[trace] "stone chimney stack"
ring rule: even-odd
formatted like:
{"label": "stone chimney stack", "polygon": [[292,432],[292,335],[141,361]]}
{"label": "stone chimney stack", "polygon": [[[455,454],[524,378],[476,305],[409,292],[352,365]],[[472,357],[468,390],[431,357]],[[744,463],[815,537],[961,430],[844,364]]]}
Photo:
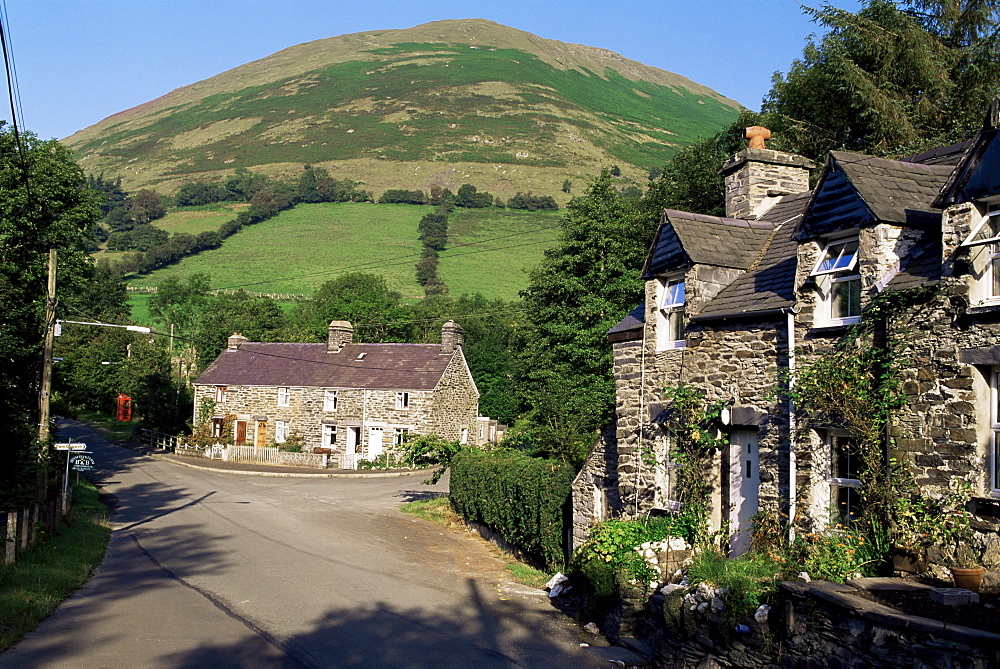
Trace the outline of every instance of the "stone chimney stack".
{"label": "stone chimney stack", "polygon": [[248,341],[248,339],[240,333],[235,333],[228,338],[227,350],[235,351],[240,349],[244,343]]}
{"label": "stone chimney stack", "polygon": [[750,146],[724,162],[719,173],[725,177],[726,216],[732,218],[756,219],[782,196],[809,191],[809,172],[816,165],[802,156],[764,148],[764,140],[770,137],[770,131],[765,128],[756,126],[746,129],[745,135],[750,141]]}
{"label": "stone chimney stack", "polygon": [[328,353],[338,353],[347,345],[352,343],[353,337],[353,327],[351,323],[347,321],[340,321],[336,320],[329,323],[328,330]]}
{"label": "stone chimney stack", "polygon": [[441,352],[442,355],[449,355],[453,353],[456,348],[460,348],[464,343],[464,331],[462,327],[453,321],[450,320],[442,325],[441,338],[442,345]]}

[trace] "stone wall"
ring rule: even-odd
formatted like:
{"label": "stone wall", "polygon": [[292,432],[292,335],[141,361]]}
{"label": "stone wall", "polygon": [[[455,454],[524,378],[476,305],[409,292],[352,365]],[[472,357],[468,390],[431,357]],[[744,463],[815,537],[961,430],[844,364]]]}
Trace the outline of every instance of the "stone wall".
{"label": "stone wall", "polygon": [[724,163],[722,169],[726,182],[726,216],[736,218],[754,218],[783,195],[809,191],[809,170],[815,165],[801,156],[767,149],[752,149],[748,148],[735,155]]}
{"label": "stone wall", "polygon": [[479,393],[466,363],[462,349],[457,350],[432,395],[432,404],[430,408],[428,425],[417,431],[429,430],[441,437],[450,440],[459,440],[462,427],[469,429],[471,434],[477,422]]}

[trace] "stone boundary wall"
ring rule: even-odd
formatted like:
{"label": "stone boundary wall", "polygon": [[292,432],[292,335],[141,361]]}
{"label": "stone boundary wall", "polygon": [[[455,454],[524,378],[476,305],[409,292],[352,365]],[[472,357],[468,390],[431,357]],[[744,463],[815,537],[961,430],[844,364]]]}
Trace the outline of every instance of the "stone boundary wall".
{"label": "stone boundary wall", "polygon": [[683,588],[672,586],[669,595],[655,594],[645,605],[645,611],[662,610],[662,628],[654,640],[655,666],[672,667],[857,667],[931,669],[946,667],[956,669],[1000,666],[1000,633],[988,632],[903,613],[860,596],[859,591],[882,588],[913,587],[897,579],[857,579],[844,584],[821,581],[783,581],[775,603],[763,618],[742,620],[742,630],[730,629],[732,621],[725,617],[725,592],[702,585]]}

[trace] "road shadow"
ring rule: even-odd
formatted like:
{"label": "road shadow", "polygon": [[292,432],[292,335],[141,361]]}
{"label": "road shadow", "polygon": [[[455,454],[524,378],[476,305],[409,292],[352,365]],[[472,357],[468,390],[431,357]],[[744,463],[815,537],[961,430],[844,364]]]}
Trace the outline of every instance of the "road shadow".
{"label": "road shadow", "polygon": [[246,657],[245,642],[227,640],[161,658],[163,666],[182,667],[243,667],[276,666],[329,667],[560,667],[597,667],[605,665],[578,646],[571,633],[558,628],[559,622],[545,619],[546,615],[517,601],[502,601],[471,578],[466,580],[467,602],[460,610],[436,610],[432,608],[401,608],[383,601],[362,609],[328,611],[311,631],[283,639],[269,639],[270,643],[284,654],[284,659],[261,662],[261,658]]}

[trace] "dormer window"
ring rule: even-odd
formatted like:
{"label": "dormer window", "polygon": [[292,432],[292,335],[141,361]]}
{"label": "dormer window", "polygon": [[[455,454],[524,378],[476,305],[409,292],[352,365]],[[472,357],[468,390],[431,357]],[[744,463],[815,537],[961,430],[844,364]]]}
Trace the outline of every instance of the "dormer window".
{"label": "dormer window", "polygon": [[974,301],[980,303],[1000,302],[1000,203],[987,204],[981,219],[964,241],[961,246],[970,248],[971,264],[971,273],[975,280],[972,295]]}
{"label": "dormer window", "polygon": [[820,259],[811,274],[816,280],[820,295],[820,303],[817,313],[817,319],[821,325],[846,325],[859,322],[861,314],[861,278],[857,268],[858,260],[858,239],[830,241],[824,249]]}
{"label": "dormer window", "polygon": [[660,294],[658,299],[657,332],[657,350],[663,350],[673,348],[682,348],[684,343],[685,287],[684,277],[662,280]]}

